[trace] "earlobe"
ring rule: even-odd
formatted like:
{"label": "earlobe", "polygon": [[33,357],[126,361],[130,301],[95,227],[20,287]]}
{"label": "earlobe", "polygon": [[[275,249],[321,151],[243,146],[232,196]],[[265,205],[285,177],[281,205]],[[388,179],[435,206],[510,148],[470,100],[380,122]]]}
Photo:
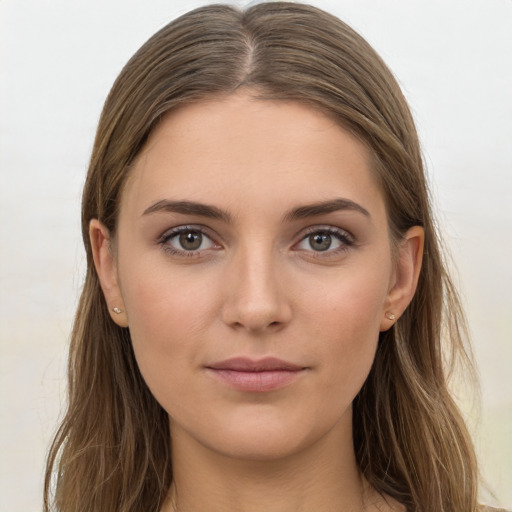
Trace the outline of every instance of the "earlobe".
{"label": "earlobe", "polygon": [[414,295],[416,290],[422,264],[424,241],[424,231],[422,227],[418,226],[413,226],[406,233],[398,248],[395,272],[394,281],[386,298],[380,328],[381,332],[389,329],[401,315],[411,301]]}
{"label": "earlobe", "polygon": [[116,324],[122,327],[128,327],[128,322],[124,304],[118,280],[115,258],[111,248],[110,232],[98,219],[91,219],[89,226],[89,233],[95,267],[105,299],[109,309],[110,316]]}

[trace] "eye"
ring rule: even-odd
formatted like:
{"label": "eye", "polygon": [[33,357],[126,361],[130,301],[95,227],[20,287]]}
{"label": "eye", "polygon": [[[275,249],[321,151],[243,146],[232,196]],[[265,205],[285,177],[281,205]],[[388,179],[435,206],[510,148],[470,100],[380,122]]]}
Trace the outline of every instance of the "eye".
{"label": "eye", "polygon": [[325,251],[331,248],[333,242],[333,238],[331,234],[327,233],[314,233],[316,234],[308,235],[307,242],[312,249],[316,251]]}
{"label": "eye", "polygon": [[174,241],[178,242],[180,248],[188,251],[199,250],[203,242],[203,237],[202,233],[195,231],[185,231],[173,237]]}
{"label": "eye", "polygon": [[325,228],[315,228],[309,231],[303,239],[296,245],[296,249],[306,251],[312,251],[318,253],[326,252],[331,254],[346,249],[354,244],[352,236],[345,231],[338,228],[331,227]]}
{"label": "eye", "polygon": [[190,256],[198,253],[201,251],[220,247],[212,241],[213,240],[200,229],[195,227],[184,226],[175,228],[165,233],[159,241],[165,250],[173,254]]}

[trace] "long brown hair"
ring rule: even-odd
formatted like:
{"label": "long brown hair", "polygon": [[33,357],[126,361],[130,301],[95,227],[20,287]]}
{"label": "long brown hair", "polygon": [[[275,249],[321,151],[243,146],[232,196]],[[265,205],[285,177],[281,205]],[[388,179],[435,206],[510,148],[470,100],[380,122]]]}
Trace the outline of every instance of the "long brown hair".
{"label": "long brown hair", "polygon": [[87,272],[72,334],[69,361],[69,407],[49,452],[45,485],[45,512],[54,509],[62,512],[159,511],[172,483],[168,416],[152,396],[139,373],[132,349],[129,331],[114,324],[110,319],[93,263],[88,231],[90,219],[97,218],[115,235],[121,192],[133,161],[162,115],[179,105],[249,87],[257,97],[303,102],[329,115],[365,143],[373,156],[373,171],[385,197],[390,228],[395,241],[410,227],[418,224],[425,229],[425,253],[418,288],[412,303],[392,329],[382,334],[372,370],[354,403],[354,444],[359,469],[372,486],[402,502],[410,512],[472,512],[477,509],[477,470],[472,444],[462,418],[448,390],[447,377],[457,361],[469,362],[464,343],[465,326],[456,292],[447,273],[431,211],[418,139],[410,111],[393,75],[368,43],[340,20],[314,7],[293,3],[262,3],[244,11],[220,4],[194,10],[167,25],[144,44],[123,69],[107,99],[100,120],[83,195],[82,228],[87,257]]}

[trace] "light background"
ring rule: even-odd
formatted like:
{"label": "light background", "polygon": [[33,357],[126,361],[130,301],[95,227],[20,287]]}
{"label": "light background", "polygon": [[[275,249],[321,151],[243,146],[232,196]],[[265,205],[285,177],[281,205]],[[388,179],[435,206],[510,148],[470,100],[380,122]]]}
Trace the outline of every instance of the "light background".
{"label": "light background", "polygon": [[[65,398],[65,359],[70,327],[83,275],[84,259],[79,234],[79,199],[99,113],[110,86],[125,62],[150,35],[177,15],[207,2],[188,1],[138,0],[4,0],[0,2],[0,429],[0,511],[23,512],[41,510],[43,460]],[[392,0],[328,0],[312,2],[345,20],[365,36],[395,72],[411,104],[418,125],[441,223],[458,268],[481,376],[483,402],[480,422],[473,410],[471,422],[485,474],[500,503],[512,506],[512,205],[512,0]]]}

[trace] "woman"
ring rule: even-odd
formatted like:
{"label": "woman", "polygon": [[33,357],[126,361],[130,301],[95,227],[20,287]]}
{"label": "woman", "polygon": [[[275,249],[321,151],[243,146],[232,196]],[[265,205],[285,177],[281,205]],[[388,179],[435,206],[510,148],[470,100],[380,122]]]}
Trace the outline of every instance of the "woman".
{"label": "woman", "polygon": [[[464,322],[456,294],[444,266],[430,208],[417,135],[407,104],[392,74],[364,40],[336,18],[309,6],[280,2],[257,5],[244,12],[225,6],[210,6],[186,14],[157,33],[130,60],[112,88],[101,116],[83,198],[83,235],[89,264],[74,328],[70,355],[68,411],[51,449],[47,468],[45,508],[63,511],[253,511],[477,511],[477,470],[472,444],[460,414],[447,389],[447,376],[455,362],[469,363],[463,342]],[[55,496],[51,497],[51,475],[56,469]]]}

